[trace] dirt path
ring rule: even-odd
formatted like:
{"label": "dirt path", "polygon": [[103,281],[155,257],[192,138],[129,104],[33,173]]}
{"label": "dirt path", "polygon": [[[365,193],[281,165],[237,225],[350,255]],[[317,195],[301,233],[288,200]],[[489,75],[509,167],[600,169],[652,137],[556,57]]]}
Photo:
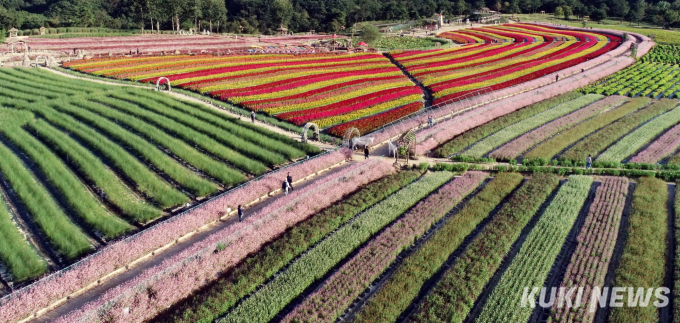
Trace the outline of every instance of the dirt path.
{"label": "dirt path", "polygon": [[[196,234],[163,251],[123,273],[103,282],[102,284],[83,293],[71,299],[66,303],[31,321],[49,323],[64,315],[81,308],[88,303],[95,300],[112,288],[124,284],[128,281],[132,280],[146,270],[160,264],[165,260],[191,247],[194,243],[198,242],[223,229],[237,222],[237,216],[232,216],[226,220],[219,222],[209,229]],[[264,208],[275,201],[282,194],[280,193],[262,202],[250,207],[245,210],[246,217],[255,213]],[[334,168],[323,174],[324,177],[331,176],[340,172],[351,166],[354,163],[346,163],[344,165]],[[320,177],[315,177],[310,180],[296,185],[297,190],[308,186]]]}

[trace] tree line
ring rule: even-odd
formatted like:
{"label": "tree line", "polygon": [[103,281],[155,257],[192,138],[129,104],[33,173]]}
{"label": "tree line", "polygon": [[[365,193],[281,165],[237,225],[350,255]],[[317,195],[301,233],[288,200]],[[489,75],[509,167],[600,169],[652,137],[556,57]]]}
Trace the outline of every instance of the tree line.
{"label": "tree line", "polygon": [[218,32],[274,34],[282,25],[292,32],[340,32],[358,23],[368,21],[405,21],[432,17],[437,12],[449,17],[469,15],[483,7],[509,14],[547,12],[570,18],[581,18],[588,15],[593,21],[612,17],[637,23],[645,21],[670,28],[680,22],[680,0],[674,2],[634,0],[432,0],[207,0],[0,0],[0,28],[32,29],[42,27],[102,27],[118,29],[173,30],[194,28]]}

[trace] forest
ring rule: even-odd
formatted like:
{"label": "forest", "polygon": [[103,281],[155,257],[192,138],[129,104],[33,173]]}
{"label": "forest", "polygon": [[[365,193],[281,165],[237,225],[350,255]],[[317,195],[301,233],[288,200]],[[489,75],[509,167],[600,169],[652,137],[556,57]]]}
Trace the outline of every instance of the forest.
{"label": "forest", "polygon": [[609,17],[637,23],[644,21],[669,28],[680,22],[680,0],[671,3],[664,1],[626,0],[429,0],[418,1],[398,0],[0,0],[0,28],[7,30],[12,27],[23,29],[69,27],[102,27],[116,29],[147,30],[176,30],[197,27],[215,32],[250,33],[274,34],[281,25],[293,32],[334,32],[349,31],[357,23],[368,21],[397,21],[414,20],[431,17],[436,13],[452,16],[473,14],[478,8],[487,7],[507,14],[544,12],[555,13],[568,19],[575,19],[587,16],[596,21]]}

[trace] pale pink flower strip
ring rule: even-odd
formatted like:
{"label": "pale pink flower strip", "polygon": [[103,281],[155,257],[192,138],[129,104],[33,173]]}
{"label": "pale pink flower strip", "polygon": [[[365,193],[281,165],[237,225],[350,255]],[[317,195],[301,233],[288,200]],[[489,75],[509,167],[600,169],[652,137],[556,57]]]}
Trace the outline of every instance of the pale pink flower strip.
{"label": "pale pink flower strip", "polygon": [[414,240],[423,235],[434,223],[440,219],[466,196],[470,194],[488,175],[482,172],[469,172],[464,175],[443,186],[439,190],[420,202],[402,218],[388,228],[371,242],[327,280],[324,286],[316,291],[284,318],[282,322],[333,322],[396,258],[400,252],[412,244]]}
{"label": "pale pink flower strip", "polygon": [[630,160],[631,163],[644,163],[653,164],[673,153],[680,145],[680,123],[669,130],[650,145]]}
{"label": "pale pink flower strip", "polygon": [[[188,249],[120,286],[113,289],[97,300],[76,311],[60,318],[55,322],[98,322],[102,316],[108,316],[113,320],[108,322],[140,322],[150,319],[169,306],[187,296],[207,283],[216,279],[220,273],[240,262],[249,254],[258,250],[265,243],[285,232],[288,228],[305,219],[363,185],[394,171],[392,166],[380,160],[369,160],[342,172],[319,180],[312,185],[281,198],[257,213],[249,217],[243,222],[229,227],[195,244]],[[228,247],[220,252],[214,253],[217,243],[224,243]],[[124,308],[128,308],[129,314],[124,314]],[[149,298],[150,293],[155,296]]]}
{"label": "pale pink flower strip", "polygon": [[112,244],[66,269],[52,274],[26,287],[0,299],[0,322],[12,322],[20,320],[64,297],[96,281],[105,275],[124,266],[148,253],[172,242],[176,239],[220,217],[229,207],[233,210],[239,204],[246,204],[274,190],[279,189],[281,181],[286,177],[286,172],[290,172],[294,179],[298,179],[341,162],[346,156],[347,150],[333,152],[264,176],[262,179],[248,183],[225,193],[197,207],[118,242]]}
{"label": "pale pink flower strip", "polygon": [[[608,269],[617,239],[622,215],[628,190],[628,179],[623,177],[604,177],[592,204],[582,229],[577,238],[578,245],[571,259],[560,287],[564,287],[568,290],[573,287],[583,287],[585,291],[584,295],[590,295],[589,291],[596,287],[603,287]],[[593,322],[595,313],[577,308],[558,307],[556,304],[553,308],[557,322]],[[572,297],[572,304],[575,303],[575,293]]]}
{"label": "pale pink flower strip", "polygon": [[626,97],[620,96],[610,96],[564,116],[552,121],[517,138],[489,154],[490,158],[510,160],[514,158],[531,147],[549,137],[583,120],[601,112],[606,109],[626,100]]}

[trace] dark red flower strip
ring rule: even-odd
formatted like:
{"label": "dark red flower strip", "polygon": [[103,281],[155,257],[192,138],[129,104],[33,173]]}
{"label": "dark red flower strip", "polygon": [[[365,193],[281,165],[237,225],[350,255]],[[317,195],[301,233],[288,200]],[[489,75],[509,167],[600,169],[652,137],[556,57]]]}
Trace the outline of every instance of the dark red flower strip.
{"label": "dark red flower strip", "polygon": [[[519,31],[516,31],[527,34],[532,35],[538,38],[539,37],[544,39],[544,41],[549,42],[557,41],[558,39],[553,36],[548,35],[544,33],[541,33],[529,30],[523,30]],[[494,32],[509,32],[509,30],[494,26],[491,26],[487,28],[494,30]]]}
{"label": "dark red flower strip", "polygon": [[494,39],[493,39],[487,35],[477,33],[470,31],[464,30],[462,30],[457,32],[461,35],[467,35],[479,38],[483,40],[483,41],[487,43],[491,43]]}
{"label": "dark red flower strip", "polygon": [[437,62],[431,62],[408,66],[407,68],[409,71],[413,70],[443,66],[455,64],[464,62],[483,58],[501,54],[508,51],[519,48],[530,46],[532,43],[526,42],[528,43],[516,43],[511,45],[498,48],[473,54],[468,56],[459,57],[448,60]]}
{"label": "dark red flower strip", "polygon": [[416,94],[422,94],[421,89],[417,88],[403,91],[382,96],[374,99],[353,104],[353,105],[342,107],[337,109],[310,114],[305,115],[288,119],[291,122],[297,125],[302,125],[311,120],[331,117],[346,114],[355,111],[360,110],[379,104],[395,100],[405,96]]}
{"label": "dark red flower strip", "polygon": [[361,134],[365,134],[377,129],[388,123],[399,119],[422,109],[424,104],[421,102],[415,102],[371,116],[355,120],[331,127],[328,131],[329,134],[339,137],[343,137],[346,131],[351,128],[357,128]]}
{"label": "dark red flower strip", "polygon": [[[590,54],[565,62],[552,66],[546,68],[514,79],[487,87],[488,88],[493,91],[524,83],[532,80],[579,64],[603,54],[618,46],[618,44],[613,42],[599,50]],[[435,100],[435,104],[451,100],[462,99],[467,94],[477,91],[473,89],[459,92],[448,95]]]}
{"label": "dark red flower strip", "polygon": [[[572,31],[547,27],[540,28],[530,24],[520,24],[522,28],[533,30],[539,32],[545,32],[546,30],[550,30],[555,33],[573,36],[580,40],[580,41],[584,41],[588,35],[584,33],[576,31]],[[596,34],[602,36],[608,37],[612,41],[619,42],[622,40],[618,36],[606,35],[599,33],[593,32],[590,34]],[[592,40],[588,39],[591,41],[595,41],[594,39]]]}
{"label": "dark red flower strip", "polygon": [[248,101],[242,102],[242,104],[250,106],[275,102],[292,100],[306,97],[330,91],[339,89],[345,87],[363,83],[375,82],[379,81],[390,80],[396,80],[405,77],[401,75],[395,75],[397,76],[392,76],[373,78],[367,78],[345,82],[343,83],[335,84],[321,88],[301,93],[294,95],[268,99]]}
{"label": "dark red flower strip", "polygon": [[528,61],[514,64],[489,71],[471,75],[469,75],[433,84],[429,86],[435,92],[450,88],[479,82],[503,76],[517,71],[562,58],[585,50],[595,45],[595,42],[584,43],[582,42],[574,42],[574,43],[555,56],[543,57]]}
{"label": "dark red flower strip", "polygon": [[[476,66],[486,65],[500,61],[508,60],[517,57],[528,54],[528,53],[541,51],[544,48],[552,45],[552,43],[547,43],[547,42],[532,48],[529,48],[513,54],[495,59],[490,60],[472,64],[473,65],[458,66],[445,69],[436,70],[432,71],[426,71],[420,72],[414,71],[410,73],[417,77],[431,74],[438,73],[454,71],[460,69],[464,69]],[[521,64],[520,62],[516,64]]]}
{"label": "dark red flower strip", "polygon": [[472,43],[476,43],[477,41],[472,38],[469,37],[464,35],[460,35],[446,32],[441,34],[438,37],[449,39],[457,43],[462,44]]}
{"label": "dark red flower strip", "polygon": [[410,90],[417,90],[416,93],[423,93],[417,86],[404,86],[402,87],[391,88],[380,91],[367,94],[319,107],[295,111],[286,112],[276,115],[279,119],[289,119],[305,115],[329,111],[341,108],[347,106],[381,97],[382,96],[389,95],[399,91]]}
{"label": "dark red flower strip", "polygon": [[398,67],[389,67],[387,68],[381,68],[364,70],[360,71],[340,72],[325,73],[314,75],[308,75],[255,86],[241,88],[213,91],[214,95],[235,96],[247,96],[260,94],[277,92],[314,83],[338,78],[365,75],[371,75],[375,74],[399,71]]}

